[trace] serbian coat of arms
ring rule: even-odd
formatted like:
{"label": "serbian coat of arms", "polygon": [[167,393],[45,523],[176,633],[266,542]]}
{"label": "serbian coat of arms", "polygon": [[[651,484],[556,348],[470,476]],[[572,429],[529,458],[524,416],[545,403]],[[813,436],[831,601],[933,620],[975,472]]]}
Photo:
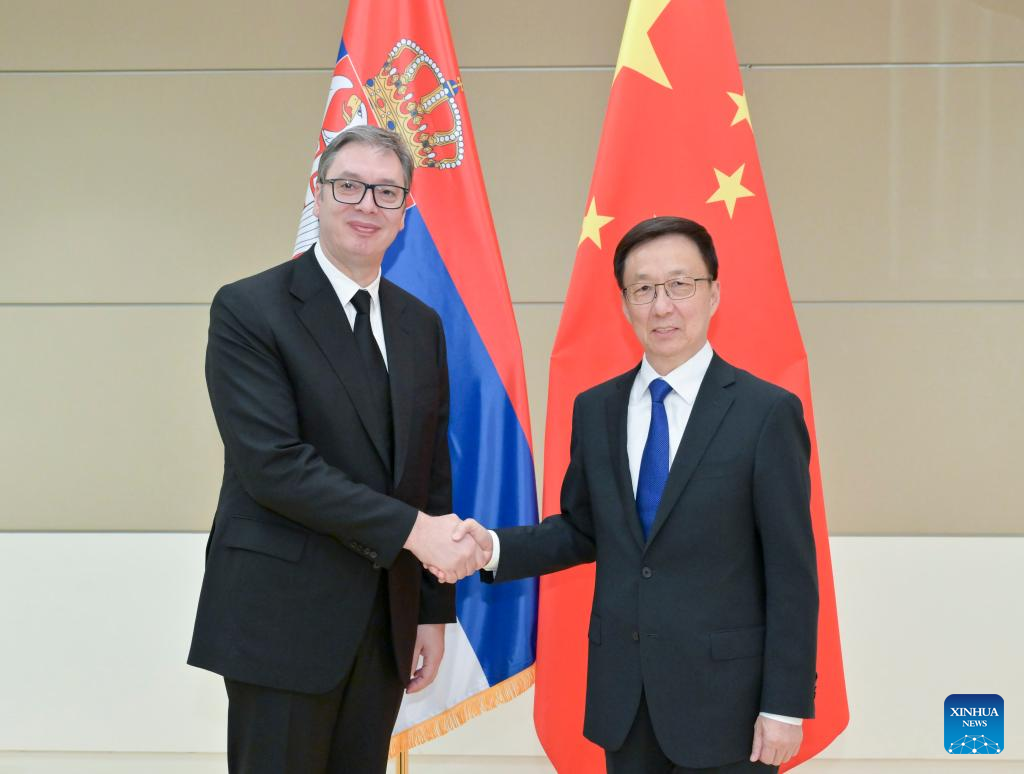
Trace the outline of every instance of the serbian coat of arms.
{"label": "serbian coat of arms", "polygon": [[319,234],[318,222],[313,211],[314,188],[320,156],[334,138],[351,126],[371,124],[393,131],[401,137],[409,149],[417,167],[438,170],[450,170],[461,166],[464,154],[462,116],[455,97],[462,88],[461,80],[448,80],[434,59],[412,40],[402,39],[394,45],[377,74],[363,81],[359,79],[349,55],[343,55],[334,70],[316,152],[312,164],[294,254],[299,255],[315,242]]}

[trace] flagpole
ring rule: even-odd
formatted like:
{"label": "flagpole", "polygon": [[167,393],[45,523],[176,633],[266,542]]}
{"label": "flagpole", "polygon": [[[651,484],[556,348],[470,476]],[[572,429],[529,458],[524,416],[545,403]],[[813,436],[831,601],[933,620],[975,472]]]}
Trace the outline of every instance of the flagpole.
{"label": "flagpole", "polygon": [[396,763],[395,774],[410,774],[409,755],[408,751],[404,751],[399,753],[396,759]]}

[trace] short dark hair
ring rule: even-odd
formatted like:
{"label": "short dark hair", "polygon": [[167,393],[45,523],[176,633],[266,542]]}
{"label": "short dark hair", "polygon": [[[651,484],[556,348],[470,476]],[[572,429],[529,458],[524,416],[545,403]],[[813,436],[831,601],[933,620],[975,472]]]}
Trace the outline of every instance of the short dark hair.
{"label": "short dark hair", "polygon": [[660,216],[644,220],[632,227],[622,238],[615,249],[613,261],[614,273],[620,289],[624,287],[623,279],[625,263],[630,253],[639,246],[667,235],[680,235],[686,237],[695,243],[700,252],[708,273],[712,280],[717,280],[718,270],[718,260],[712,237],[702,225],[692,220],[675,216]]}
{"label": "short dark hair", "polygon": [[378,127],[365,125],[347,127],[335,137],[323,152],[318,165],[317,180],[323,183],[335,155],[347,144],[358,143],[367,145],[379,151],[391,151],[396,155],[403,169],[406,189],[411,187],[414,167],[414,161],[410,152],[404,142],[397,134]]}

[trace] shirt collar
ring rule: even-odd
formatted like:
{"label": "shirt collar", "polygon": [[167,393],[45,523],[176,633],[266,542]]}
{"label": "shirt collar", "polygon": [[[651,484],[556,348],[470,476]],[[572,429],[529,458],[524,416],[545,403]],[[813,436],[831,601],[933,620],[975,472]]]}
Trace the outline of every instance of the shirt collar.
{"label": "shirt collar", "polygon": [[645,395],[651,382],[655,379],[661,378],[669,384],[675,393],[679,395],[690,405],[694,403],[701,384],[714,354],[709,342],[705,341],[704,345],[692,357],[665,376],[661,376],[650,364],[645,354],[631,392],[631,400],[635,401]]}
{"label": "shirt collar", "polygon": [[340,301],[344,304],[349,304],[355,293],[362,289],[368,291],[374,304],[379,305],[379,290],[382,273],[380,269],[372,282],[364,288],[335,266],[327,257],[318,242],[314,245],[314,252],[318,262],[336,293]]}

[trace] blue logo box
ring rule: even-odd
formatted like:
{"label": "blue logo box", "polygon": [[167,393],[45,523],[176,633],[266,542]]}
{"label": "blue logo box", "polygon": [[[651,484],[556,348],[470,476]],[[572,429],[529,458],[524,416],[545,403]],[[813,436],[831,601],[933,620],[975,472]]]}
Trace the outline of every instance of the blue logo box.
{"label": "blue logo box", "polygon": [[1001,696],[994,694],[953,694],[946,698],[944,708],[944,745],[947,753],[957,755],[1000,754],[1004,748],[1004,702]]}

